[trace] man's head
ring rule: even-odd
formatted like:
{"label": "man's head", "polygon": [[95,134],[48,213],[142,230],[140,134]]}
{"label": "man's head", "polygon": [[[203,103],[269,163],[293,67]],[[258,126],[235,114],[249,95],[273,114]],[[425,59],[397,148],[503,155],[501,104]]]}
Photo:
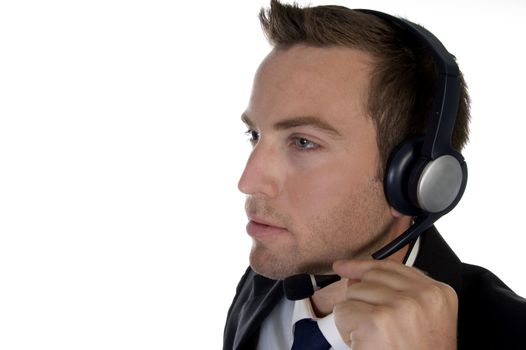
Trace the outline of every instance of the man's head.
{"label": "man's head", "polygon": [[[260,17],[263,28],[274,48],[261,65],[256,75],[249,105],[243,117],[251,132],[254,148],[239,184],[240,190],[247,194],[247,213],[252,220],[248,229],[254,240],[250,263],[257,272],[272,278],[282,278],[298,272],[327,272],[335,259],[364,257],[399,234],[408,226],[410,218],[400,216],[388,204],[383,193],[382,176],[389,155],[393,148],[410,135],[424,134],[426,117],[431,106],[434,85],[437,74],[431,57],[422,47],[376,17],[337,6],[324,6],[302,9],[272,1],[270,10],[261,12]],[[453,147],[460,149],[467,141],[468,106],[466,89],[462,82],[459,113],[453,138]],[[271,229],[256,222],[283,228],[283,230]]]}

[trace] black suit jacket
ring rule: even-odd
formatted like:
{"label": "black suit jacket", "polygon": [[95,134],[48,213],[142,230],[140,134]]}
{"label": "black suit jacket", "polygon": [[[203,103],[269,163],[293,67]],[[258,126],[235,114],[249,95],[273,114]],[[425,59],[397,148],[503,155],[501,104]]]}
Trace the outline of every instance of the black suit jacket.
{"label": "black suit jacket", "polygon": [[[518,296],[512,291],[497,277],[486,269],[476,266],[462,263],[433,226],[421,236],[420,249],[414,266],[426,272],[430,277],[448,284],[456,290],[459,300],[458,333],[458,350],[499,349],[526,349],[526,300]],[[224,333],[224,350],[256,349],[261,324],[284,295],[281,281],[271,280],[255,273],[252,269],[248,268],[238,285],[234,299],[228,313]]]}

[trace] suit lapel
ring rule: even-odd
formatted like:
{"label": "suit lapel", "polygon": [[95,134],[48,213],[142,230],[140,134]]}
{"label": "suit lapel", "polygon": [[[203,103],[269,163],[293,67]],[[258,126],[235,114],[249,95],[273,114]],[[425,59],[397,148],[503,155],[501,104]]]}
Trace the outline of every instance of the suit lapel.
{"label": "suit lapel", "polygon": [[420,250],[414,264],[415,267],[427,273],[432,278],[449,285],[459,294],[461,289],[462,277],[461,278],[462,267],[459,259],[443,239],[434,226],[433,226],[421,236]]}
{"label": "suit lapel", "polygon": [[255,348],[259,333],[260,328],[262,323],[279,301],[284,296],[282,282],[269,279],[251,272],[253,274],[252,279],[252,289],[246,302],[243,306],[240,312],[237,332],[234,341],[234,349],[251,349]]}

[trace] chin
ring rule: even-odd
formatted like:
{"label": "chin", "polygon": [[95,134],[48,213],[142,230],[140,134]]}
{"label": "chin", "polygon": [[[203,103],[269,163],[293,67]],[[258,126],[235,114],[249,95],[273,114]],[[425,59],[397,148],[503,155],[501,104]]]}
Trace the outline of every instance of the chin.
{"label": "chin", "polygon": [[293,259],[299,255],[293,252],[284,253],[279,255],[271,252],[263,248],[253,248],[250,255],[250,266],[255,272],[265,277],[276,280],[280,280],[294,275],[303,273],[316,274],[323,274],[332,273],[332,262],[304,262]]}
{"label": "chin", "polygon": [[263,261],[263,262],[258,259],[251,256],[250,263],[251,268],[258,274],[270,279],[276,280],[280,280],[285,278],[294,274],[292,271],[287,268],[284,268],[282,264],[270,263],[270,261]]}
{"label": "chin", "polygon": [[296,263],[290,259],[292,254],[279,254],[273,253],[264,248],[256,248],[254,246],[250,254],[250,266],[255,272],[265,277],[276,280],[280,280],[295,274],[297,270],[295,267]]}

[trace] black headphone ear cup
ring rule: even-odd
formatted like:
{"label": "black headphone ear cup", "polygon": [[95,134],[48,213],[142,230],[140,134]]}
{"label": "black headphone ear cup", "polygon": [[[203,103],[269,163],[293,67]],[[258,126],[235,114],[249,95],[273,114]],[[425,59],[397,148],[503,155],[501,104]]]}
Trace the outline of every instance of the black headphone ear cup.
{"label": "black headphone ear cup", "polygon": [[410,179],[414,168],[421,158],[421,151],[423,143],[423,138],[413,138],[404,142],[395,148],[388,161],[384,179],[384,189],[386,197],[390,205],[399,212],[405,215],[412,216],[420,215],[423,211],[413,201],[410,194]]}

